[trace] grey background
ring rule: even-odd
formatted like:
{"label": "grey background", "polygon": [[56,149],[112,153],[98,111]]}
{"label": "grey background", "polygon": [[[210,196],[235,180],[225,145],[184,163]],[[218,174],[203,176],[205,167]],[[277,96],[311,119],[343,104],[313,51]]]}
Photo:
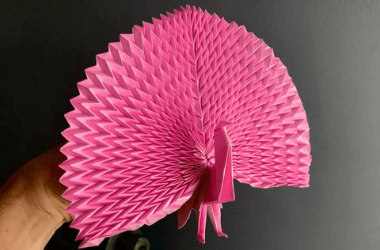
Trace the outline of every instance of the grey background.
{"label": "grey background", "polygon": [[150,238],[153,249],[380,249],[380,207],[379,188],[380,136],[378,128],[380,121],[380,0],[268,1],[239,0],[229,1],[150,1],[40,1],[1,1],[0,6],[0,103],[0,151],[2,162],[0,180],[2,184],[21,164],[64,140],[60,133],[68,126],[62,115],[72,109],[69,99],[77,95],[76,82],[85,79],[84,69],[95,64],[95,55],[107,51],[107,43],[117,41],[120,33],[130,33],[133,26],[186,3],[194,4],[224,17],[228,21],[235,21],[264,40],[288,68],[307,112],[310,128],[313,160],[310,172],[310,187],[306,189],[286,187],[264,190],[235,182],[236,202],[225,204],[222,213],[223,230],[229,235],[228,239],[218,238],[208,222],[205,246],[196,241],[196,227],[194,214],[183,229],[177,230],[176,214],[171,215],[152,226],[143,228],[144,233]]}

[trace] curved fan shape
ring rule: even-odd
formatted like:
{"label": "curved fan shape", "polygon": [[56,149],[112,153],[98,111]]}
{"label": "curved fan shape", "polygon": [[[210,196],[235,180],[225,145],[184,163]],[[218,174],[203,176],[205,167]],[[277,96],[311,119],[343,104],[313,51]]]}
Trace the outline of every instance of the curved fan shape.
{"label": "curved fan shape", "polygon": [[65,115],[70,127],[61,133],[69,142],[60,150],[69,158],[59,166],[66,171],[60,181],[67,189],[62,196],[72,202],[66,210],[75,217],[70,226],[80,230],[77,239],[84,239],[80,248],[99,244],[103,239],[127,230],[134,230],[145,224],[149,225],[180,208],[191,196],[199,183],[204,170],[215,163],[214,132],[219,123],[225,121],[231,124],[225,128],[232,147],[233,178],[257,188],[269,188],[283,186],[308,187],[309,179],[308,171],[311,162],[308,125],[304,108],[285,66],[274,55],[273,50],[251,32],[233,22],[229,23],[215,14],[211,15],[205,11],[188,6],[147,23],[142,26],[134,26],[132,34],[120,34],[120,42],[110,43],[108,52],[96,56],[97,62],[95,66],[85,70],[87,79],[78,83],[79,95],[71,100],[74,110]]}

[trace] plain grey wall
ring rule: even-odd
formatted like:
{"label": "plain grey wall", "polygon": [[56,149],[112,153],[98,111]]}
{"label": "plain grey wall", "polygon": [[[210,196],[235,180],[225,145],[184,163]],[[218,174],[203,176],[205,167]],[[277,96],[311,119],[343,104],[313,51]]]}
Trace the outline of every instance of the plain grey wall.
{"label": "plain grey wall", "polygon": [[95,55],[107,50],[107,44],[118,40],[118,34],[131,32],[132,25],[141,23],[187,3],[199,6],[246,27],[267,43],[286,66],[298,90],[308,116],[310,127],[313,160],[310,172],[310,187],[306,189],[284,187],[266,190],[254,189],[247,185],[235,183],[236,201],[224,205],[222,212],[222,225],[229,238],[218,238],[208,222],[205,246],[197,242],[195,216],[191,217],[187,225],[181,230],[176,229],[176,214],[171,215],[152,226],[143,229],[152,242],[152,249],[307,249],[311,250],[330,249],[380,249],[380,134],[378,129],[380,122],[380,0],[326,0],[322,1],[300,0],[256,1],[251,0],[215,1],[151,1],[120,1],[52,2],[48,1],[3,3],[0,7],[0,21],[1,103],[0,146],[2,157],[1,183],[11,175],[21,164],[63,140],[59,133],[68,126],[62,115],[72,109],[68,100],[77,95],[76,82],[84,79],[84,69],[95,64]]}

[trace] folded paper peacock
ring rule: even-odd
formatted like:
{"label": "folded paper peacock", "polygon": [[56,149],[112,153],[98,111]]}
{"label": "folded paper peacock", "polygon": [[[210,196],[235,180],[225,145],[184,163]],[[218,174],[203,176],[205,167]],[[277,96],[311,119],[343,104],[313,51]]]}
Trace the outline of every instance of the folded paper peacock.
{"label": "folded paper peacock", "polygon": [[120,34],[120,42],[110,43],[108,52],[96,56],[96,65],[85,70],[87,79],[78,83],[79,95],[70,100],[75,109],[65,115],[70,127],[61,133],[69,141],[60,150],[68,158],[59,166],[66,171],[60,180],[67,188],[62,196],[71,202],[66,211],[75,217],[70,226],[80,230],[76,239],[83,239],[80,248],[98,245],[104,238],[152,224],[173,212],[178,211],[178,227],[184,226],[190,215],[191,209],[196,211],[198,226],[198,240],[204,243],[207,213],[218,235],[226,237],[221,228],[221,213],[222,203],[235,201],[233,179],[257,188],[271,188],[281,186],[308,187],[311,158],[307,117],[298,93],[286,68],[267,45],[244,27],[192,6],[186,6],[143,25],[133,27],[132,34]]}

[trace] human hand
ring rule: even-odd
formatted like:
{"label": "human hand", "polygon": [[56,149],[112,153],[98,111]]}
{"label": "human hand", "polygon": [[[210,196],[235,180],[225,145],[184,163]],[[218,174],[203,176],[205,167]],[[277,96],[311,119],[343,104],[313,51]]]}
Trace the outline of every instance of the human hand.
{"label": "human hand", "polygon": [[46,244],[57,229],[65,222],[72,220],[73,216],[64,211],[70,202],[60,196],[66,188],[58,181],[64,172],[58,165],[67,158],[59,150],[65,143],[61,143],[53,148],[41,154],[27,163],[13,174],[0,190],[0,249],[43,249]]}
{"label": "human hand", "polygon": [[70,202],[63,198],[62,198],[61,194],[65,191],[66,187],[59,182],[59,178],[64,174],[64,170],[57,166],[67,158],[60,152],[60,148],[66,143],[61,143],[25,164],[21,169],[24,181],[26,185],[25,188],[25,199],[30,206],[35,209],[41,208],[50,214],[56,216],[56,218],[67,222],[72,220],[73,216],[69,214],[65,211]]}

